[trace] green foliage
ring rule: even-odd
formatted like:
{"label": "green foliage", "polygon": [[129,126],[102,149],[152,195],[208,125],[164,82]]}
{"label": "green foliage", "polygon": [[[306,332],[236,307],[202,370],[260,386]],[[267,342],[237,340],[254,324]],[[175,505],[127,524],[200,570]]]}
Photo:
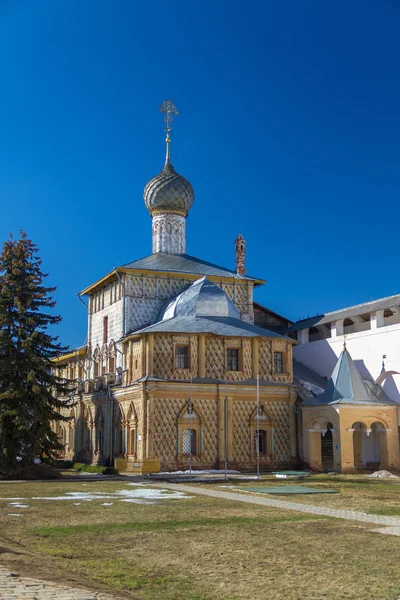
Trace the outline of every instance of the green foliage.
{"label": "green foliage", "polygon": [[23,231],[19,240],[10,237],[3,245],[0,255],[0,472],[9,473],[31,464],[35,457],[54,457],[62,448],[55,433],[51,427],[51,422],[66,420],[59,412],[62,406],[70,406],[71,402],[57,400],[56,395],[67,393],[63,382],[53,374],[51,360],[67,349],[58,344],[58,339],[47,332],[48,327],[58,324],[62,318],[51,313],[55,305],[51,295],[56,288],[43,286],[43,282],[47,275],[41,272],[41,261],[37,254],[37,248]]}
{"label": "green foliage", "polygon": [[73,461],[69,460],[59,459],[46,458],[43,462],[48,465],[57,469],[69,469],[73,468]]}
{"label": "green foliage", "polygon": [[83,463],[74,463],[73,469],[80,472],[95,473],[106,475],[117,475],[119,474],[118,470],[112,467],[108,467],[97,465],[90,465]]}

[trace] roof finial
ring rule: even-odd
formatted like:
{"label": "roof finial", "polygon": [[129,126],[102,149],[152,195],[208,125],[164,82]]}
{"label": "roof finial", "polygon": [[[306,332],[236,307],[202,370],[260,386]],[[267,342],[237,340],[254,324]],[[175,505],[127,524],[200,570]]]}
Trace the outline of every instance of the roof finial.
{"label": "roof finial", "polygon": [[347,351],[346,342],[346,337],[348,336],[344,335],[343,344],[343,351]]}
{"label": "roof finial", "polygon": [[179,114],[174,104],[169,100],[165,100],[162,104],[159,109],[161,113],[164,113],[164,120],[166,124],[165,132],[166,132],[166,164],[170,164],[170,135],[171,127],[173,122],[174,116]]}

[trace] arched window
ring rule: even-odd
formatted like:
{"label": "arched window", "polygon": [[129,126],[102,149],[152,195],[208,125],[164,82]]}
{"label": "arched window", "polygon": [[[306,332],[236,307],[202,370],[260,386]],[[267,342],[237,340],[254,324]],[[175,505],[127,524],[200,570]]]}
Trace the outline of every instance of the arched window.
{"label": "arched window", "polygon": [[128,455],[132,456],[136,456],[137,452],[137,418],[135,410],[133,404],[131,404],[128,411],[127,416],[126,430],[127,450]]}
{"label": "arched window", "polygon": [[93,355],[93,377],[96,378],[99,376],[100,366],[100,352],[98,348],[96,348]]}
{"label": "arched window", "polygon": [[103,437],[104,424],[104,420],[102,411],[100,406],[97,410],[95,422],[95,452],[102,454],[103,452],[103,443],[104,435]]}
{"label": "arched window", "polygon": [[74,411],[72,408],[70,414],[70,419],[68,425],[68,441],[67,445],[68,451],[73,452],[74,450],[75,442],[74,444],[75,424],[75,418]]}
{"label": "arched window", "polygon": [[63,457],[65,456],[66,444],[66,437],[67,439],[65,427],[58,423],[56,429],[58,440],[60,444],[61,444],[63,448],[58,452],[59,457]]}
{"label": "arched window", "polygon": [[124,432],[123,430],[124,424],[124,420],[122,412],[119,406],[118,410],[115,423],[115,454],[118,456],[125,454]]}
{"label": "arched window", "polygon": [[196,455],[196,430],[192,429],[182,429],[182,454],[191,455]]}
{"label": "arched window", "polygon": [[261,456],[266,456],[267,454],[267,433],[265,429],[256,429],[255,434],[255,438],[254,442],[255,452]]}
{"label": "arched window", "polygon": [[274,429],[272,420],[270,416],[267,412],[264,405],[262,404],[255,408],[251,416],[249,425],[250,427],[250,434],[251,446],[250,453],[255,457],[264,457],[267,459],[273,458],[274,442]]}
{"label": "arched window", "polygon": [[202,431],[200,415],[195,409],[192,403],[188,403],[181,411],[178,418],[178,455],[187,455],[201,456],[201,433]]}
{"label": "arched window", "polygon": [[84,419],[84,428],[83,445],[85,452],[91,453],[93,449],[92,441],[92,437],[93,421],[92,414],[90,408],[88,407],[85,412]]}

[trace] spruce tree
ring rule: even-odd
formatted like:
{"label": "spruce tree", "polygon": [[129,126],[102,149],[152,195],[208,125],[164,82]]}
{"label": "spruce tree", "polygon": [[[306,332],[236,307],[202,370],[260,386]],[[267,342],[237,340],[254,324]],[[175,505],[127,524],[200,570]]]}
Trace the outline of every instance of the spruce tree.
{"label": "spruce tree", "polygon": [[44,287],[43,282],[47,275],[42,272],[37,246],[21,231],[20,239],[9,238],[3,245],[0,257],[0,472],[9,473],[18,468],[31,464],[36,457],[53,457],[61,447],[56,434],[51,428],[51,422],[66,420],[59,411],[66,403],[57,399],[58,394],[67,393],[62,381],[54,375],[51,360],[65,350],[58,342],[58,338],[47,332],[48,327],[59,323],[61,318],[52,314],[55,303],[52,297],[55,287]]}

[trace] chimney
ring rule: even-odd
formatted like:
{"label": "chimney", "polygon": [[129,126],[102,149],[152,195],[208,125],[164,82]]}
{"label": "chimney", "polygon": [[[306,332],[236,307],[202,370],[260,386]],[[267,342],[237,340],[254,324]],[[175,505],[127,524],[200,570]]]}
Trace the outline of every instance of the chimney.
{"label": "chimney", "polygon": [[246,275],[245,259],[246,253],[245,246],[246,242],[241,234],[239,234],[235,241],[235,253],[236,267],[236,271],[238,275]]}

